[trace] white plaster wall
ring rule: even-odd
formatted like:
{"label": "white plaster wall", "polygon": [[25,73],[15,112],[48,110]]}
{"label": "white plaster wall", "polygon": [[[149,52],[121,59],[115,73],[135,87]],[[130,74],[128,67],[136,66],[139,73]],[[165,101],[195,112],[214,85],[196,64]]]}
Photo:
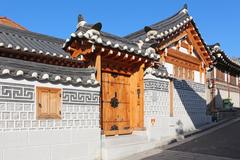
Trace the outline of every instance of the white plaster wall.
{"label": "white plaster wall", "polygon": [[187,49],[182,47],[180,47],[179,50],[181,52],[186,53],[184,54],[189,54]]}
{"label": "white plaster wall", "polygon": [[224,72],[224,79],[226,83],[228,80],[228,73],[226,72]]}
{"label": "white plaster wall", "polygon": [[222,108],[223,106],[223,101],[221,100],[228,98],[228,91],[219,89],[218,87],[215,91],[215,98],[216,96],[215,101],[216,108]]}
{"label": "white plaster wall", "polygon": [[165,63],[165,66],[168,72],[168,73],[173,75],[173,64],[167,63]]}
{"label": "white plaster wall", "polygon": [[199,71],[195,71],[194,69],[194,82],[201,83],[200,78],[200,72]]}
{"label": "white plaster wall", "polygon": [[239,103],[240,96],[239,93],[235,92],[231,92],[230,94],[230,98],[231,98],[233,103],[233,107],[235,107],[240,108]]}
{"label": "white plaster wall", "polygon": [[204,84],[205,84],[205,77],[206,77],[205,73],[202,73],[202,79],[201,83]]}
{"label": "white plaster wall", "polygon": [[176,50],[177,49],[175,45],[169,47],[173,49]]}
{"label": "white plaster wall", "polygon": [[[11,98],[0,98],[0,159],[4,160],[69,160],[96,159],[100,157],[100,135],[101,131],[99,125],[99,103],[95,98],[97,98],[99,94],[99,87],[95,88],[76,87],[69,85],[54,85],[50,83],[41,83],[34,81],[18,80],[18,81],[11,79],[0,79],[0,97],[4,95],[4,88],[6,83],[10,87],[9,94],[14,92],[18,95],[21,91],[17,89],[13,89],[13,87],[19,88],[25,84],[29,92],[31,92],[35,95],[35,87],[39,86],[63,88],[63,91],[67,90],[73,92],[77,91],[79,93],[88,93],[89,99],[85,99],[83,103],[72,103],[72,100],[62,102],[62,119],[58,120],[47,119],[43,120],[38,120],[36,117],[36,113],[35,96],[30,101],[26,100],[22,101],[19,96],[17,99]],[[28,93],[27,91],[25,96],[26,98]],[[92,94],[96,94],[94,98]]]}

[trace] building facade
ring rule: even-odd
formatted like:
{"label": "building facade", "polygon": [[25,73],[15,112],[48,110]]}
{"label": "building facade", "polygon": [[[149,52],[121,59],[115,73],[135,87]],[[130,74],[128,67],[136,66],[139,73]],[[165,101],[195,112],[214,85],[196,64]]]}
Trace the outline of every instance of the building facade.
{"label": "building facade", "polygon": [[233,104],[234,109],[235,108],[239,108],[240,106],[240,97],[239,82],[239,78],[240,68],[239,64],[230,59],[220,47],[220,43],[219,45],[218,43],[213,45],[209,45],[209,50],[210,50],[215,64],[213,69],[209,73],[209,81],[208,79],[210,92],[209,93],[209,104],[212,112],[216,112],[218,110],[223,110],[224,108],[223,100],[226,99],[230,99]]}
{"label": "building facade", "polygon": [[[126,36],[121,37],[101,31],[102,23],[88,24],[81,15],[78,19],[77,30],[71,34],[70,38],[65,41],[60,39],[28,31],[23,27],[5,18],[0,17],[0,138],[1,142],[0,153],[0,160],[26,159],[37,159],[51,160],[60,159],[68,160],[83,159],[115,159],[162,145],[183,134],[211,122],[210,117],[207,113],[208,87],[207,71],[213,67],[213,53],[206,45],[192,18],[188,13],[186,5],[181,10],[169,18]],[[122,140],[129,137],[124,145],[120,145]]]}
{"label": "building facade", "polygon": [[99,105],[100,87],[95,78],[96,69],[92,68],[81,68],[81,64],[75,59],[73,59],[65,52],[61,48],[63,41],[59,39],[4,25],[0,25],[0,96],[0,160],[12,160],[16,159],[27,160],[34,159],[49,160],[60,159],[64,160],[69,159],[96,159],[100,157],[100,143],[99,112]]}

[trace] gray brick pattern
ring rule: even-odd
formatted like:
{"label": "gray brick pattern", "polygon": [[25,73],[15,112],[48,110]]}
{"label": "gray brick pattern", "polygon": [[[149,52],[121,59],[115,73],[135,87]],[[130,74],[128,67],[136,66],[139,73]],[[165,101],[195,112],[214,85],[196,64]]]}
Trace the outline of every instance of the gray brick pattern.
{"label": "gray brick pattern", "polygon": [[177,89],[188,90],[197,92],[201,92],[205,93],[205,85],[203,84],[197,83],[192,81],[182,80],[176,80],[178,79],[174,80],[174,87]]}
{"label": "gray brick pattern", "polygon": [[0,82],[0,101],[17,102],[25,102],[23,103],[29,102],[33,102],[34,100],[34,86],[30,85],[16,84],[8,83],[4,83]]}
{"label": "gray brick pattern", "polygon": [[[187,117],[190,117],[191,121],[196,125],[200,125],[207,122],[206,110],[207,108],[206,103],[205,88],[203,88],[204,85],[193,82],[183,83],[180,85],[179,81],[175,81],[176,87],[175,85],[174,92],[174,116],[179,117],[183,122],[185,118],[185,121]],[[189,84],[195,84],[190,86]],[[193,86],[193,89],[190,88]]]}
{"label": "gray brick pattern", "polygon": [[169,104],[169,91],[168,93],[169,87],[169,82],[165,81],[157,80],[147,80],[149,79],[145,80],[144,100],[144,116],[145,124],[149,123],[147,121],[153,117],[157,118],[158,117],[166,117],[170,115]]}
{"label": "gray brick pattern", "polygon": [[63,92],[63,103],[66,104],[71,104],[88,105],[92,105],[92,104],[94,105],[99,104],[99,94],[98,92],[86,91],[80,90],[64,89]]}
{"label": "gray brick pattern", "polygon": [[228,91],[228,89],[232,92],[240,93],[239,92],[239,88],[237,86],[233,87],[232,88],[230,84],[228,87],[228,84],[223,85],[225,84],[216,84],[216,88],[219,88],[217,89]]}
{"label": "gray brick pattern", "polygon": [[[61,119],[57,120],[58,119],[38,119],[36,116],[36,108],[34,98],[29,102],[25,100],[20,102],[19,99],[15,102],[14,98],[11,102],[7,97],[5,101],[0,101],[0,131],[4,131],[4,132],[8,131],[31,130],[49,130],[54,129],[89,128],[99,128],[99,92],[95,91],[89,91],[71,90],[71,95],[80,95],[77,104],[76,99],[72,98],[68,99],[67,92],[65,92],[65,100],[63,97],[62,110],[61,108],[62,115]],[[13,88],[17,85],[15,84],[12,85],[8,84],[9,88]],[[31,86],[33,90],[31,93],[34,95],[34,86]],[[69,89],[63,89],[63,93],[65,91],[69,91]],[[23,96],[24,94],[24,88],[23,90]],[[82,101],[80,104],[80,100]]]}
{"label": "gray brick pattern", "polygon": [[169,88],[169,82],[160,80],[150,79],[145,79],[144,84],[145,89],[144,87],[145,92],[147,90],[156,90],[161,91],[168,92]]}

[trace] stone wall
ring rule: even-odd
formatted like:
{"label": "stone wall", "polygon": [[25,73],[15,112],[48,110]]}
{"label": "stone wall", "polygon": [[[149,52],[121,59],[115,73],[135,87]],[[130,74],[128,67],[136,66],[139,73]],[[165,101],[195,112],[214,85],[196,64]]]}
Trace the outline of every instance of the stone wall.
{"label": "stone wall", "polygon": [[[157,78],[151,75],[146,75],[144,81],[144,111],[144,124],[147,129],[149,138],[158,140],[169,135],[168,128],[167,130],[165,129],[169,127],[169,119],[170,111],[169,107],[170,103],[169,96],[169,80]],[[166,130],[163,132],[161,131]]]}
{"label": "stone wall", "polygon": [[217,82],[215,86],[216,90],[215,91],[215,103],[217,108],[222,108],[223,106],[223,99],[231,98],[230,99],[232,100],[233,104],[234,107],[239,108],[240,108],[240,91],[238,87],[239,86],[227,85],[227,83]]}
{"label": "stone wall", "polygon": [[148,74],[149,75],[145,75],[144,81],[145,85],[144,92],[144,104],[145,112],[144,110],[145,127],[147,128],[147,132],[150,139],[159,140],[176,137],[178,134],[177,130],[181,129],[186,132],[193,130],[200,126],[210,122],[211,118],[206,115],[206,97],[205,86],[204,84],[188,81],[174,80],[173,99],[173,116],[170,116],[170,80],[158,78]]}
{"label": "stone wall", "polygon": [[[100,138],[99,115],[99,87],[95,88],[73,87],[74,86],[55,85],[48,83],[45,84],[37,82],[23,80],[1,79],[0,86],[0,156],[0,160],[29,160],[36,159],[47,160],[94,159],[100,157]],[[36,86],[42,86],[62,89],[62,116],[60,120],[48,119],[43,119],[39,120],[36,116],[35,91]]]}
{"label": "stone wall", "polygon": [[196,129],[196,128],[209,122],[211,118],[206,115],[207,108],[206,99],[205,85],[203,84],[190,81],[180,80],[174,80],[174,116],[179,124],[180,123],[185,131],[190,131]]}

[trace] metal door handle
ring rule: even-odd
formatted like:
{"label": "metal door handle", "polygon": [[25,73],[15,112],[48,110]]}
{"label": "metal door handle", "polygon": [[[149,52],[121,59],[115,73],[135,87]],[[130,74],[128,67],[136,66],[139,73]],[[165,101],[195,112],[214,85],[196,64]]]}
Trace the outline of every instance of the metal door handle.
{"label": "metal door handle", "polygon": [[39,104],[39,108],[42,108],[42,106],[40,102]]}

